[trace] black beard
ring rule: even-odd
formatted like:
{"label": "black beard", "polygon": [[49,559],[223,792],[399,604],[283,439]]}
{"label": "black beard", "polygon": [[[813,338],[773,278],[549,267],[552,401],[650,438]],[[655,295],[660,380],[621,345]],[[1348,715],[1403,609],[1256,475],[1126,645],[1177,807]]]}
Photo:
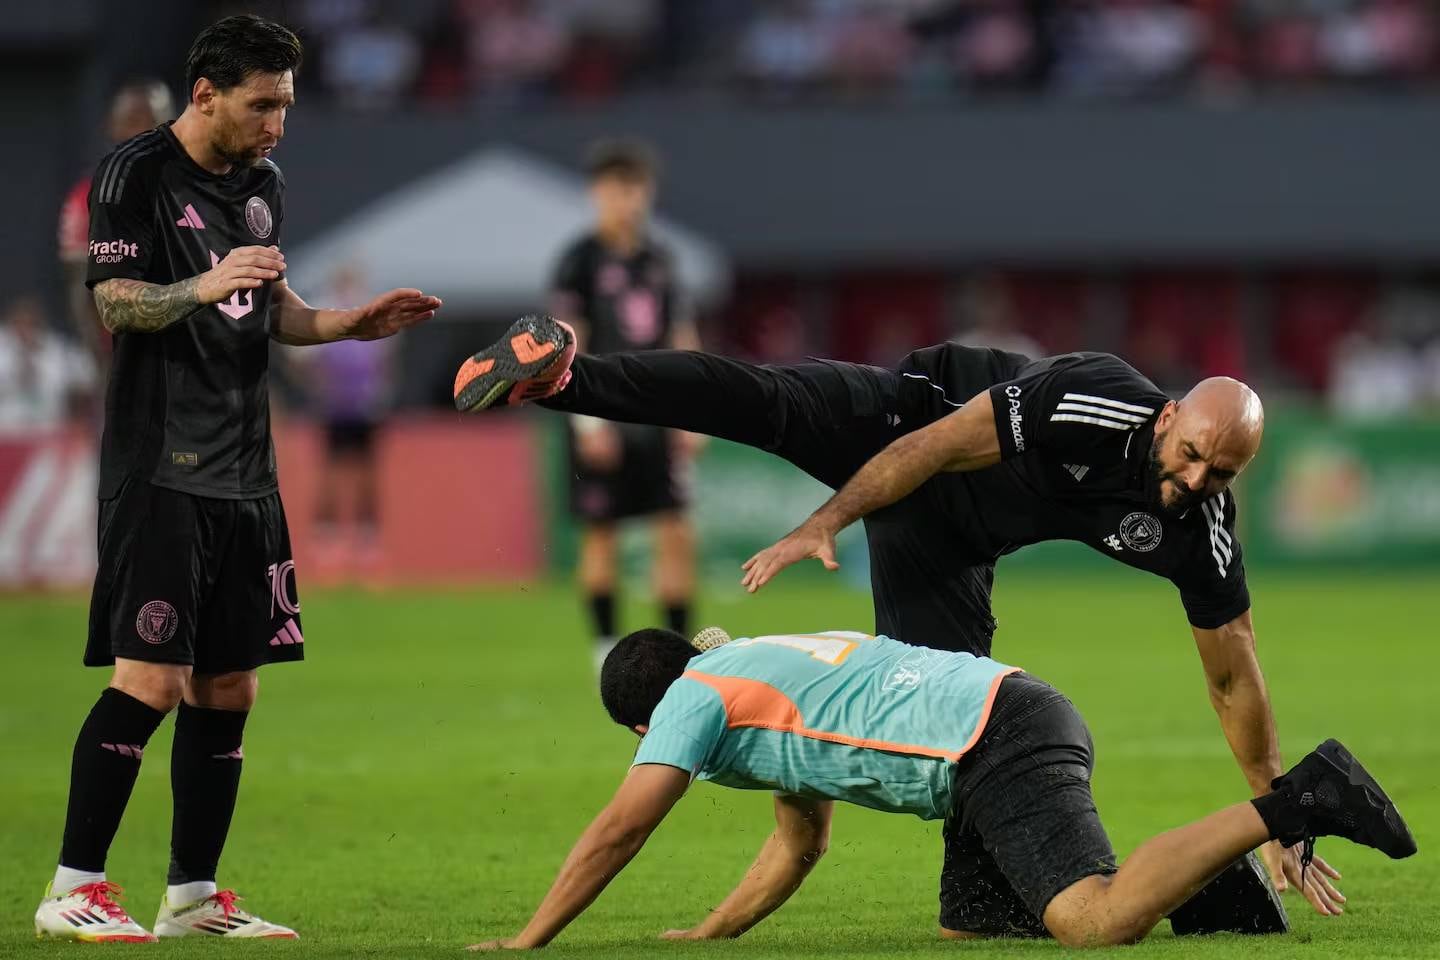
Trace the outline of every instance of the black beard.
{"label": "black beard", "polygon": [[[1166,472],[1160,458],[1160,451],[1165,435],[1156,434],[1149,454],[1145,480],[1145,497],[1154,510],[1160,513],[1176,517],[1181,516],[1200,503],[1203,498],[1203,492],[1190,490],[1173,474]],[[1162,485],[1165,480],[1169,480],[1177,491],[1181,491],[1179,499],[1169,505],[1162,500]]]}
{"label": "black beard", "polygon": [[212,147],[219,156],[232,166],[239,167],[247,167],[256,165],[262,157],[242,147],[237,147],[222,136],[213,142]]}

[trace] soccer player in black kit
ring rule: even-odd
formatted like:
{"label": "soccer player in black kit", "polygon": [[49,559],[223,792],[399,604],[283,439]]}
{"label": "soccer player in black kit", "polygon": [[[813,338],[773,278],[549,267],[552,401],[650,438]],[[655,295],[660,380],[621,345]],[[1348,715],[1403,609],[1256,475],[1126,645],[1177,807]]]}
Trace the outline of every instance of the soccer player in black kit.
{"label": "soccer player in black kit", "polygon": [[[459,409],[480,409],[497,378],[521,384],[514,391],[558,411],[701,432],[771,451],[841,492],[805,525],[746,564],[745,582],[753,591],[787,563],[815,555],[834,568],[834,533],[863,516],[870,555],[877,632],[923,646],[988,655],[996,625],[989,606],[996,560],[1030,543],[1061,539],[1076,540],[1122,563],[1165,577],[1177,586],[1200,654],[1212,703],[1232,751],[1255,795],[1263,794],[1284,770],[1263,675],[1256,658],[1231,482],[1258,449],[1264,411],[1250,388],[1226,378],[1205,381],[1176,403],[1121,359],[1103,353],[1076,353],[1036,360],[1003,351],[946,344],[917,350],[892,369],[828,361],[761,367],[721,357],[679,351],[571,357],[569,332],[551,318],[529,317],[517,322],[535,342],[551,345],[550,358],[523,365],[509,357],[504,339],[465,363],[455,397]],[[1343,898],[1329,881],[1339,876],[1319,857],[1304,871],[1300,850],[1262,849],[1275,885],[1295,884],[1322,915],[1341,913]],[[941,925],[958,932],[985,927],[992,919],[979,899],[946,907]],[[993,877],[987,853],[978,847],[946,867]]]}
{"label": "soccer player in black kit", "polygon": [[[255,16],[236,16],[217,22],[197,36],[186,61],[188,104],[180,118],[122,143],[101,162],[91,186],[88,276],[101,319],[115,339],[100,465],[99,564],[91,603],[87,666],[115,665],[112,678],[82,726],[73,751],[69,800],[58,870],[35,916],[37,935],[77,940],[145,942],[160,936],[295,937],[294,931],[240,909],[233,891],[217,889],[216,871],[239,791],[244,723],[255,700],[259,665],[303,659],[304,640],[289,537],[278,491],[269,419],[267,373],[270,340],[297,345],[388,336],[431,317],[441,302],[414,289],[392,290],[355,311],[312,309],[287,286],[281,245],[286,181],[269,156],[283,135],[302,47],[290,30]],[[152,934],[127,915],[104,871],[106,856],[131,793],[148,740],[166,715],[177,708],[171,770],[174,811],[168,884]]]}
{"label": "soccer player in black kit", "polygon": [[[577,414],[568,419],[570,510],[582,526],[578,575],[592,620],[596,672],[618,637],[616,611],[618,523],[631,518],[652,518],[654,533],[654,587],[669,627],[686,636],[694,586],[694,534],[687,514],[690,462],[697,451],[698,436],[642,424],[615,424]],[[578,347],[593,355],[674,347],[699,350],[699,337],[684,305],[672,256],[645,231],[656,183],[656,162],[643,143],[610,140],[592,146],[587,161],[591,198],[597,214],[596,228],[570,245],[561,256],[552,287],[552,313],[576,331]]]}

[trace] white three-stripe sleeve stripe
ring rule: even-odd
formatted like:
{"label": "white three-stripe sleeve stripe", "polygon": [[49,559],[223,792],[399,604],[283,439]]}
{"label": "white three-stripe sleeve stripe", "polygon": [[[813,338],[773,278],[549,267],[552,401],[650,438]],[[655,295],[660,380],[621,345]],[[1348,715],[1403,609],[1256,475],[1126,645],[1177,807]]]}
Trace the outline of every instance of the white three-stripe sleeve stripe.
{"label": "white three-stripe sleeve stripe", "polygon": [[1066,413],[1057,413],[1048,418],[1053,422],[1071,422],[1091,424],[1117,430],[1126,431],[1133,429],[1138,425],[1083,415]]}
{"label": "white three-stripe sleeve stripe", "polygon": [[1138,424],[1144,422],[1146,418],[1139,415],[1121,412],[1107,408],[1086,404],[1071,402],[1061,402],[1055,406],[1056,411],[1071,411],[1094,414],[1107,417],[1129,423]]}
{"label": "white three-stripe sleeve stripe", "polygon": [[1076,393],[1065,393],[1062,399],[1068,401],[1074,401],[1107,407],[1118,410],[1147,415],[1154,414],[1154,408],[1133,404],[1126,403],[1096,396]]}
{"label": "white three-stripe sleeve stripe", "polygon": [[1225,494],[1221,493],[1212,501],[1207,501],[1201,506],[1209,525],[1209,537],[1212,549],[1212,555],[1216,561],[1221,577],[1227,576],[1227,568],[1233,557],[1232,549],[1233,541],[1228,531],[1224,529],[1224,514]]}

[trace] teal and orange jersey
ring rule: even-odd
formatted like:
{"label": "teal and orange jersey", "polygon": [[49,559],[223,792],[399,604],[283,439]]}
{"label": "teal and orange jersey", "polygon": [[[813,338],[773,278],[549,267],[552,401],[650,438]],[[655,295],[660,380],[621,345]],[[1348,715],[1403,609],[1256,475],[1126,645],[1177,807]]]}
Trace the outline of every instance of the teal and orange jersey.
{"label": "teal and orange jersey", "polygon": [[739,638],[695,658],[657,706],[634,762],[673,765],[697,778],[743,789],[764,789],[847,802],[884,811],[911,813],[926,819],[944,818],[951,806],[951,767],[981,736],[1001,679],[1019,670],[988,658],[911,646],[892,639],[847,632]]}

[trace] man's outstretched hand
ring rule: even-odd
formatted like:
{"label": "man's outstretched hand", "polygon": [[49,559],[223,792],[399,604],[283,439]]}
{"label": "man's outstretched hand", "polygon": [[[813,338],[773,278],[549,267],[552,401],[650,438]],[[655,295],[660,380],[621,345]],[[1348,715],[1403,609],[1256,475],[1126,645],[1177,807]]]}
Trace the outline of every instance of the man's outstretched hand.
{"label": "man's outstretched hand", "polygon": [[433,317],[443,302],[439,298],[423,294],[420,290],[412,288],[399,288],[380,294],[367,304],[347,314],[343,332],[343,337],[359,340],[374,340],[386,338]]}
{"label": "man's outstretched hand", "polygon": [[784,568],[801,560],[812,558],[819,559],[827,570],[837,570],[839,565],[835,558],[835,534],[812,519],[776,543],[757,553],[742,565],[744,573],[742,584],[751,594],[766,584]]}

